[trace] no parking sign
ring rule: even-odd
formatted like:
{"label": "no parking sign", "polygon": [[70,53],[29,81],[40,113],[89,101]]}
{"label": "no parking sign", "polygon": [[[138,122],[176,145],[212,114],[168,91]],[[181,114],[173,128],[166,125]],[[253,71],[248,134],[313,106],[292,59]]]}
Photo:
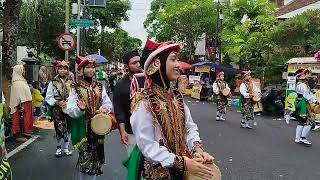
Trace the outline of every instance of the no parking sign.
{"label": "no parking sign", "polygon": [[74,36],[72,34],[68,33],[65,33],[63,34],[58,37],[58,45],[61,50],[66,51],[71,51],[75,49],[76,44],[76,40]]}

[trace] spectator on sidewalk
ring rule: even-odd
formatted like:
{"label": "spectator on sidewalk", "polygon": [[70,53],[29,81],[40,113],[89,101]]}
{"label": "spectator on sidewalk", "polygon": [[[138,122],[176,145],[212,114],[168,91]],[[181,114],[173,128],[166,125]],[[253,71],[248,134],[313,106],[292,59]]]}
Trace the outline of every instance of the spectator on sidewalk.
{"label": "spectator on sidewalk", "polygon": [[[11,92],[10,101],[10,105],[12,117],[12,128],[11,130],[17,141],[27,141],[26,137],[30,139],[33,128],[33,124],[32,103],[32,97],[30,89],[24,76],[25,76],[25,70],[23,65],[16,65],[13,69],[12,79]],[[24,123],[19,123],[22,121]],[[22,124],[22,127],[19,126]]]}
{"label": "spectator on sidewalk", "polygon": [[34,116],[35,124],[38,121],[42,114],[41,108],[43,100],[44,100],[44,98],[41,94],[40,89],[40,83],[39,81],[35,81],[34,83],[33,81],[32,87],[33,85],[32,98],[33,106],[35,109],[34,115],[35,117]]}

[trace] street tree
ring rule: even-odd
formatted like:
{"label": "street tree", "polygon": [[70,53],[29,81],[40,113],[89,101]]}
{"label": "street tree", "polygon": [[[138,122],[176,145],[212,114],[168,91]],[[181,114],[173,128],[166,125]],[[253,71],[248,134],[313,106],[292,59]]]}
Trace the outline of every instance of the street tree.
{"label": "street tree", "polygon": [[216,16],[215,3],[211,0],[201,0],[203,1],[195,0],[154,0],[151,5],[151,11],[147,18],[144,24],[150,36],[155,38],[157,41],[161,41],[174,40],[181,42],[184,46],[184,50],[182,54],[188,60],[194,60],[194,55],[196,47],[195,42],[202,40],[204,33],[210,38],[214,34]]}
{"label": "street tree", "polygon": [[227,1],[224,8],[224,13],[225,19],[224,19],[222,35],[223,45],[223,52],[229,56],[235,64],[239,64],[241,69],[249,69],[254,70],[257,76],[263,79],[264,75],[268,68],[268,63],[273,60],[270,58],[276,47],[276,45],[272,39],[272,31],[275,27],[276,23],[276,19],[274,15],[275,9],[273,5],[267,0],[235,0],[233,1]]}
{"label": "street tree", "polygon": [[88,53],[96,53],[100,48],[100,52],[103,56],[107,57],[110,62],[120,62],[122,61],[122,57],[125,52],[132,50],[136,50],[140,48],[142,43],[141,39],[134,38],[128,35],[128,34],[129,33],[124,30],[119,28],[112,31],[107,31],[103,32],[97,36],[96,35],[96,40],[89,46],[91,47]]}

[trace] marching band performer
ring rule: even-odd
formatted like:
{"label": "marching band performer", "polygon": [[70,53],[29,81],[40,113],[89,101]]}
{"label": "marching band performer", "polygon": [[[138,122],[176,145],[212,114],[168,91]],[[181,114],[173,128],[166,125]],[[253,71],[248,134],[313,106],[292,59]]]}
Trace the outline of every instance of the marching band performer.
{"label": "marching band performer", "polygon": [[[225,89],[230,89],[228,85],[224,80],[224,72],[219,72],[217,75],[216,81],[214,82],[213,87],[213,91],[217,97],[216,99],[217,105],[217,113],[216,120],[219,121],[225,121],[226,107],[228,103],[228,96],[224,96],[226,95],[221,92]],[[230,90],[229,93],[228,95],[230,95]]]}
{"label": "marching band performer", "polygon": [[253,99],[255,95],[255,94],[259,94],[261,93],[259,88],[252,82],[251,75],[251,71],[243,71],[241,72],[243,79],[243,81],[240,86],[240,92],[241,94],[240,101],[242,108],[242,116],[241,127],[243,128],[252,129],[252,125],[251,127],[249,122],[254,120],[254,105],[255,103]]}
{"label": "marching band performer", "polygon": [[[54,127],[56,132],[57,148],[55,155],[59,157],[64,153],[66,155],[71,157],[72,153],[69,149],[69,145],[71,138],[71,119],[69,115],[65,111],[67,105],[67,101],[71,86],[72,81],[68,79],[69,71],[69,62],[57,60],[55,63],[55,68],[57,75],[49,84],[47,90],[45,100],[52,110],[52,117],[49,118],[54,122]],[[62,145],[63,147],[63,153],[62,151]]]}
{"label": "marching band performer", "polygon": [[311,91],[311,90],[306,81],[307,77],[311,72],[310,70],[306,69],[300,69],[296,71],[297,84],[296,89],[297,96],[296,103],[296,110],[298,111],[298,115],[297,119],[299,123],[297,126],[296,131],[295,143],[301,143],[308,146],[312,145],[312,143],[306,139],[308,134],[311,129],[310,119],[312,118],[313,114],[310,109],[310,104],[314,103],[318,105],[319,105],[319,103],[317,99]]}
{"label": "marching band performer", "polygon": [[101,166],[105,164],[104,148],[104,136],[95,134],[92,129],[91,124],[91,118],[100,113],[105,114],[110,113],[113,109],[112,103],[109,98],[104,87],[99,83],[94,80],[96,64],[96,60],[94,59],[77,56],[77,60],[79,76],[79,82],[78,82],[72,86],[68,100],[67,109],[69,115],[73,118],[72,127],[72,139],[74,146],[79,152],[79,157],[77,165],[79,172],[80,180],[95,180],[97,175],[102,174]]}
{"label": "marching band performer", "polygon": [[130,119],[132,129],[136,139],[137,145],[144,158],[142,169],[138,171],[143,178],[152,180],[159,179],[183,180],[186,169],[191,173],[193,173],[202,178],[210,178],[214,176],[213,170],[202,164],[203,162],[213,163],[213,157],[205,152],[199,136],[197,125],[193,122],[190,111],[184,101],[181,93],[170,86],[170,82],[177,80],[180,74],[179,68],[178,57],[180,50],[179,44],[173,42],[157,43],[148,40],[146,48],[151,52],[144,65],[144,71],[146,75],[146,88],[140,93],[136,93],[132,102],[132,115]]}

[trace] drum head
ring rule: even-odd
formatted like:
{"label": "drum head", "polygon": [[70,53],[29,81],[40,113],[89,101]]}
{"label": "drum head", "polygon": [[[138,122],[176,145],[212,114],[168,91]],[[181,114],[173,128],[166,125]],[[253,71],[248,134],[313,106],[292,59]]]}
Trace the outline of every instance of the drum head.
{"label": "drum head", "polygon": [[313,112],[317,114],[320,114],[320,106],[315,104],[311,104],[310,106],[312,111]]}
{"label": "drum head", "polygon": [[253,101],[258,102],[262,99],[261,98],[260,96],[254,96],[253,99]]}
{"label": "drum head", "polygon": [[230,89],[228,88],[226,88],[222,90],[222,94],[225,96],[228,96],[230,93]]}
{"label": "drum head", "polygon": [[96,114],[91,120],[91,127],[93,132],[98,135],[105,135],[109,133],[112,127],[112,119],[109,115],[101,114]]}
{"label": "drum head", "polygon": [[[208,180],[221,180],[221,173],[218,167],[214,164],[205,164],[205,165],[213,170],[213,172],[214,176],[210,179]],[[199,177],[188,173],[188,177],[187,180],[201,180],[203,179]]]}

